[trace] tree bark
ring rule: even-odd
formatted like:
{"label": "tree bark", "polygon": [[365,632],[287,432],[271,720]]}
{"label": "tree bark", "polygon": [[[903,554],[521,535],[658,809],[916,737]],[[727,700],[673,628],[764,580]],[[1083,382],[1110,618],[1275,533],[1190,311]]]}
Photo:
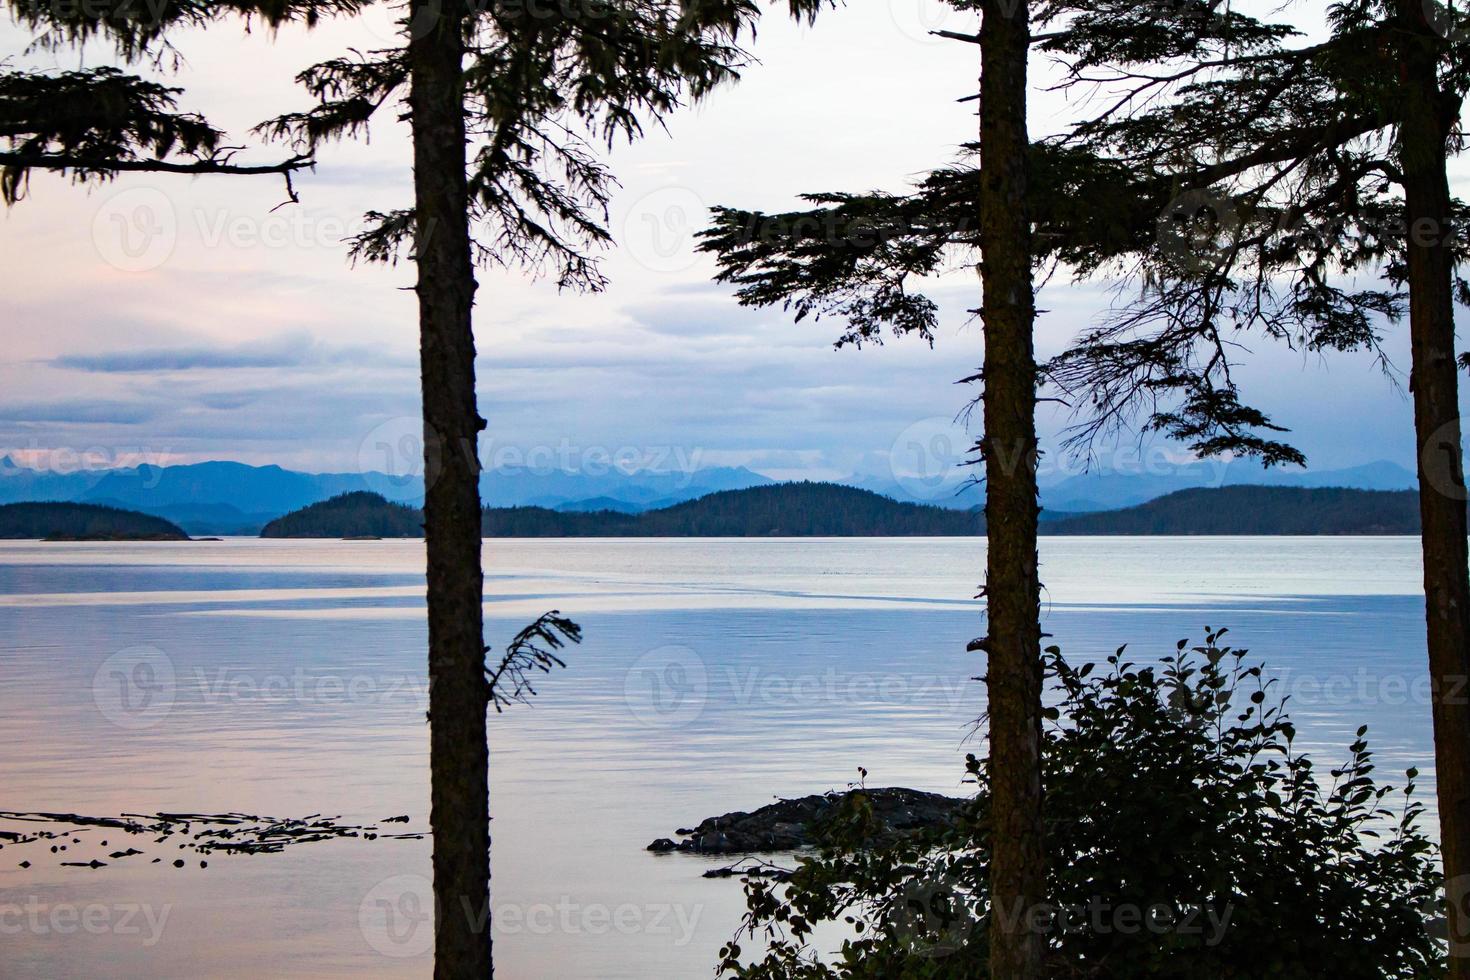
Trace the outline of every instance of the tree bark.
{"label": "tree bark", "polygon": [[993,812],[991,869],[990,974],[995,980],[1038,977],[1044,937],[1031,923],[1031,914],[1043,902],[1044,878],[1040,776],[1041,686],[1036,459],[1036,369],[1032,336],[1035,316],[1031,233],[1027,208],[1027,58],[1029,47],[1029,3],[1012,0],[987,0],[982,4],[981,53],[981,225],[984,344],[984,436],[980,444],[986,472],[989,760]]}
{"label": "tree bark", "polygon": [[1420,0],[1399,0],[1399,12],[1405,27],[1400,66],[1403,98],[1400,135],[1405,197],[1412,358],[1411,379],[1417,436],[1424,581],[1441,841],[1449,909],[1450,978],[1470,980],[1470,786],[1470,699],[1465,688],[1470,668],[1470,558],[1467,554],[1467,520],[1454,341],[1451,201],[1446,174],[1448,129],[1437,71],[1438,38],[1428,23]]}
{"label": "tree bark", "polygon": [[431,0],[412,0],[408,17],[416,29],[409,45],[416,224],[417,294],[419,309],[426,487],[424,513],[427,559],[429,714],[431,737],[431,814],[435,908],[435,977],[440,978],[485,978],[493,975],[489,907],[489,847],[487,713],[483,625],[478,435],[484,424],[477,411],[471,313],[475,288],[468,209],[462,18],[456,6]]}

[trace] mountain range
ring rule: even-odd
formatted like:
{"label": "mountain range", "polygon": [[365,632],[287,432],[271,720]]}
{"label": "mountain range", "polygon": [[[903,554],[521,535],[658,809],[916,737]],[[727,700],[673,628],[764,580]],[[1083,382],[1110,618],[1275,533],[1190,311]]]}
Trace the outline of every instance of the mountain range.
{"label": "mountain range", "polygon": [[[28,501],[88,503],[122,508],[166,518],[194,534],[257,534],[266,523],[287,513],[342,494],[365,491],[377,493],[394,502],[417,505],[422,503],[421,481],[374,471],[355,473],[310,473],[225,461],[164,466],[150,465],[109,469],[41,470],[26,467],[9,457],[0,457],[0,504]],[[642,471],[628,474],[614,468],[598,473],[521,469],[486,470],[480,481],[483,503],[493,507],[533,506],[574,511],[617,510],[632,513],[662,508],[720,491],[766,485],[778,482],[747,469],[720,467],[692,471]]]}
{"label": "mountain range", "polygon": [[[371,491],[395,502],[418,506],[423,499],[419,481],[379,472],[311,473],[225,461],[103,469],[46,470],[27,467],[8,457],[0,457],[0,504],[28,501],[73,502],[125,508],[164,518],[195,534],[253,535],[276,517],[345,493]],[[623,471],[610,466],[596,473],[521,468],[486,470],[481,481],[482,500],[490,508],[531,507],[566,513],[613,512],[635,514],[659,510],[716,493],[770,485],[780,481],[743,467],[714,467],[687,471]],[[1313,471],[1268,470],[1240,461],[1226,465],[1210,461],[1173,466],[1159,473],[1100,471],[1043,480],[1042,501],[1046,518],[1132,507],[1184,489],[1238,485],[1266,485],[1393,490],[1414,489],[1415,475],[1391,462],[1376,462],[1348,469]],[[979,487],[962,491],[959,476],[937,491],[890,477],[868,474],[837,481],[908,503],[922,503],[954,510],[973,510],[983,501]]]}
{"label": "mountain range", "polygon": [[[1341,487],[1368,490],[1409,490],[1418,488],[1415,474],[1394,462],[1378,461],[1347,468],[1314,470],[1278,467],[1267,469],[1250,460],[1209,460],[1191,463],[1149,464],[1115,468],[1098,468],[1080,472],[1042,472],[1039,478],[1041,504],[1046,512],[1082,513],[1114,510],[1138,505],[1181,490],[1230,486],[1279,486],[1309,488]],[[958,469],[951,477],[931,481],[900,479],[881,474],[861,474],[839,481],[906,502],[931,504],[957,509],[971,509],[983,503],[983,489]]]}
{"label": "mountain range", "polygon": [[[838,484],[801,482],[723,491],[669,507],[632,514],[615,511],[568,512],[535,507],[487,508],[483,515],[483,534],[497,538],[669,537],[821,537],[978,536],[986,533],[983,514],[898,501],[868,491]],[[1227,535],[1414,534],[1419,526],[1417,495],[1411,491],[1374,491],[1333,488],[1231,486],[1183,490],[1132,508],[1060,517],[1041,526],[1044,535]],[[421,513],[372,493],[357,492],[336,497],[284,516],[264,528],[264,537],[311,538],[422,537]]]}

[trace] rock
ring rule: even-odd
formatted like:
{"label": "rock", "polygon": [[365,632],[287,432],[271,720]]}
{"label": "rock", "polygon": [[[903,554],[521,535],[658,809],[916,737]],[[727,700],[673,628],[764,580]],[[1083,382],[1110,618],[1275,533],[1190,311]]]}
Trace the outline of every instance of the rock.
{"label": "rock", "polygon": [[677,830],[678,841],[661,837],[646,848],[659,854],[674,851],[707,854],[745,854],[794,850],[819,844],[825,824],[841,813],[855,794],[862,794],[874,814],[874,843],[890,840],[928,828],[941,826],[950,820],[964,800],[905,788],[882,788],[829,793],[779,801],[750,812],[737,811],[704,820],[697,827]]}

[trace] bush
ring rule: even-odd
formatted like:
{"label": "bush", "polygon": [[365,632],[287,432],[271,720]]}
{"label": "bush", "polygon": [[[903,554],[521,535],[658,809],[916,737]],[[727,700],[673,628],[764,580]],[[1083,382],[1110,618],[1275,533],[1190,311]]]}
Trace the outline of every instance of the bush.
{"label": "bush", "polygon": [[[1430,935],[1441,878],[1434,845],[1421,829],[1412,768],[1401,791],[1376,783],[1371,752],[1360,728],[1345,763],[1321,783],[1310,758],[1294,748],[1295,731],[1261,666],[1245,664],[1246,651],[1222,646],[1221,630],[1191,650],[1185,640],[1158,668],[1127,663],[1121,648],[1100,671],[1069,666],[1055,647],[1047,650],[1045,668],[1056,707],[1048,709],[1043,741],[1049,894],[1045,907],[995,911],[1023,915],[1047,936],[1047,976],[1095,978],[1432,977],[1443,975],[1444,945]],[[721,952],[720,974],[744,978],[986,978],[989,833],[987,779],[980,761],[970,755],[967,770],[977,792],[957,823],[895,845],[866,846],[869,816],[861,793],[828,829],[821,853],[802,859],[788,881],[746,880],[748,912],[741,934]],[[848,930],[840,949],[823,955],[812,929],[823,922]],[[759,961],[743,963],[739,940],[749,938],[767,947]]]}

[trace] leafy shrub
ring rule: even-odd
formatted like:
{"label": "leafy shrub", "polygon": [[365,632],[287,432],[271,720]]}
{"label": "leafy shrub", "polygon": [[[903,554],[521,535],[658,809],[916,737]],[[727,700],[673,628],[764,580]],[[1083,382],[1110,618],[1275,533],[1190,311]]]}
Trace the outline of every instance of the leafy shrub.
{"label": "leafy shrub", "polygon": [[[1043,739],[1048,873],[1048,904],[1036,909],[992,910],[988,901],[989,801],[985,769],[973,755],[966,761],[977,793],[957,823],[895,845],[865,846],[869,815],[860,792],[827,833],[821,853],[801,859],[790,880],[747,879],[747,916],[739,937],[721,951],[720,975],[747,978],[863,978],[986,978],[989,915],[1022,914],[1046,935],[1048,976],[1097,978],[1430,977],[1443,975],[1444,945],[1430,935],[1441,878],[1434,845],[1420,827],[1423,806],[1414,799],[1414,769],[1401,791],[1376,783],[1371,752],[1360,728],[1345,763],[1322,782],[1310,758],[1293,747],[1296,733],[1261,666],[1245,664],[1246,651],[1222,646],[1223,629],[1192,650],[1185,641],[1157,667],[1129,663],[1122,648],[1099,670],[1071,667],[1054,647],[1047,650],[1045,669],[1057,706],[1048,709]],[[767,947],[759,960],[743,963],[742,938]],[[839,950],[825,940],[830,930],[846,930]]]}

